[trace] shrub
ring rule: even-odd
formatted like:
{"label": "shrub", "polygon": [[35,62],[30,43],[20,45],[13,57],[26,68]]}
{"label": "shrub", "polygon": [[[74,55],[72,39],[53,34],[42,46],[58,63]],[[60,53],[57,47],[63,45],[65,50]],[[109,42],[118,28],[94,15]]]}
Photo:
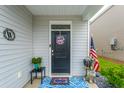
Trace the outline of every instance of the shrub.
{"label": "shrub", "polygon": [[115,87],[117,87],[124,88],[124,65],[116,64],[113,63],[106,60],[102,58],[99,58],[100,66],[101,70],[100,73],[107,78],[109,83],[113,85]]}

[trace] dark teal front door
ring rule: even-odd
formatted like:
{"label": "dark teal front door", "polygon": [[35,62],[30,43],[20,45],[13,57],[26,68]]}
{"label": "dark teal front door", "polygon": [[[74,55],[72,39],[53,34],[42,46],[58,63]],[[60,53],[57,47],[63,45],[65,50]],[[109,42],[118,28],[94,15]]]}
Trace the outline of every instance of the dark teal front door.
{"label": "dark teal front door", "polygon": [[51,41],[52,45],[51,56],[51,62],[52,60],[51,64],[52,68],[51,66],[52,73],[70,73],[70,31],[60,31],[62,32],[58,31],[52,31]]}

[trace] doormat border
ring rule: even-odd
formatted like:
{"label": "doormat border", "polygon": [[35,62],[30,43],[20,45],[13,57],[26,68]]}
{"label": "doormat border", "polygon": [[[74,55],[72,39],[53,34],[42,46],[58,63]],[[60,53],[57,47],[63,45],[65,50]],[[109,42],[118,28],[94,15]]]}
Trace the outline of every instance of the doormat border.
{"label": "doormat border", "polygon": [[[69,77],[53,77],[51,80],[50,84],[53,85],[69,85]],[[65,78],[65,82],[60,81],[63,80],[64,80]],[[57,81],[58,79],[58,83]]]}

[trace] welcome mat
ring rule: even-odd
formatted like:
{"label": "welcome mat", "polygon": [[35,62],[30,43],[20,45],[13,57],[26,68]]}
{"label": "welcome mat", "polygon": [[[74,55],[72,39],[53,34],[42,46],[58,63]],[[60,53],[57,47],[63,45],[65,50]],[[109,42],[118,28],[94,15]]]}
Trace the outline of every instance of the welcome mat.
{"label": "welcome mat", "polygon": [[69,83],[69,78],[67,77],[53,77],[51,80],[50,84],[53,85],[68,85]]}

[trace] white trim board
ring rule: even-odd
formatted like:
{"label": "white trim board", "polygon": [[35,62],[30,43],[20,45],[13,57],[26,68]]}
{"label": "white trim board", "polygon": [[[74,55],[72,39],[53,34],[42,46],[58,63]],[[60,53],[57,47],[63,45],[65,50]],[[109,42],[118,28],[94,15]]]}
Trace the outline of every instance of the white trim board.
{"label": "white trim board", "polygon": [[90,27],[90,22],[88,20],[88,27],[87,25],[88,29],[88,34],[87,32],[88,36],[88,45],[87,56],[89,56],[90,48],[90,38],[91,40],[90,36],[91,38]]}
{"label": "white trim board", "polygon": [[90,45],[90,39],[92,38],[90,38],[92,35],[90,29],[90,25],[94,22],[101,16],[106,12],[114,6],[112,5],[104,5],[90,20],[88,20],[88,55],[89,57]]}
{"label": "white trim board", "polygon": [[51,47],[49,46],[49,67],[48,65],[49,71],[49,76],[52,77],[71,77],[72,75],[72,21],[49,21],[49,45],[52,45],[51,44],[51,31],[52,33],[51,25],[54,24],[59,24],[64,25],[69,24],[71,28],[70,29],[70,75],[52,75],[51,72]]}
{"label": "white trim board", "polygon": [[114,6],[112,5],[105,5],[92,17],[89,21],[90,25],[91,24],[101,16],[106,12]]}

